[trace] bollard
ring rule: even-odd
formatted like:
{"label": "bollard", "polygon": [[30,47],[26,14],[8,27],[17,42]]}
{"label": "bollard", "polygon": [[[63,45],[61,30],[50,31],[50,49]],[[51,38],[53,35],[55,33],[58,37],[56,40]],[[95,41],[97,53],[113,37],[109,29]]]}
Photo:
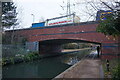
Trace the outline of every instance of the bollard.
{"label": "bollard", "polygon": [[106,62],[107,71],[109,72],[110,71],[109,68],[109,60],[108,59],[106,60],[107,64]]}

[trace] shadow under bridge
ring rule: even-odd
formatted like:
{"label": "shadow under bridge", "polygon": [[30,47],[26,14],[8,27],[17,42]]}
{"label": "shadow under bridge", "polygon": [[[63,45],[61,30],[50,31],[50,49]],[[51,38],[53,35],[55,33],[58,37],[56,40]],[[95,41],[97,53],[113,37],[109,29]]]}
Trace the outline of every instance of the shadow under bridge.
{"label": "shadow under bridge", "polygon": [[39,43],[39,53],[42,54],[51,54],[58,53],[62,52],[62,45],[68,43],[87,43],[100,44],[98,43],[92,42],[80,40],[72,39],[51,39],[53,40],[49,40],[41,41]]}

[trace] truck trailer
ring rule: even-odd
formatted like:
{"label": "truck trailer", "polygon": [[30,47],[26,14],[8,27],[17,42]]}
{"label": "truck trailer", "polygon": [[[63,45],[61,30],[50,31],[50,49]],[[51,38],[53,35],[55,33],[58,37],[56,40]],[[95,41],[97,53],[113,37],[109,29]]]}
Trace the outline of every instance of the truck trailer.
{"label": "truck trailer", "polygon": [[50,26],[61,25],[65,24],[78,23],[80,22],[80,18],[77,16],[74,15],[76,14],[72,14],[64,16],[63,16],[50,19],[47,19],[45,22],[35,23],[32,24],[32,28],[41,27]]}

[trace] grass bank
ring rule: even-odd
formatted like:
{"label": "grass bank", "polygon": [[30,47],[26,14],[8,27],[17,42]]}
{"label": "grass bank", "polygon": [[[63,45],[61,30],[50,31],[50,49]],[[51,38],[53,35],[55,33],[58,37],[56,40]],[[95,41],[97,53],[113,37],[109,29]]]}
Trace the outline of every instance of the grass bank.
{"label": "grass bank", "polygon": [[[108,60],[108,63],[107,60],[102,60],[102,62],[104,73],[104,77],[107,78],[113,78],[113,80],[120,80],[120,58],[113,58],[115,59]],[[108,69],[109,67],[109,71]],[[108,67],[108,65],[109,65],[109,66]]]}
{"label": "grass bank", "polygon": [[2,58],[2,66],[9,65],[10,64],[14,64],[18,63],[31,61],[36,59],[40,59],[40,54],[39,56],[38,52],[31,52],[25,55],[21,54],[19,54],[15,55],[14,57]]}

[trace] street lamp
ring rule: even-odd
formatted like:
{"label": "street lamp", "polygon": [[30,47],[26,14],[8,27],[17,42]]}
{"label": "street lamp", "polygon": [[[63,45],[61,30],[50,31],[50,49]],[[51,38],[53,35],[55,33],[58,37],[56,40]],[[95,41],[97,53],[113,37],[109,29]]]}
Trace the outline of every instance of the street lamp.
{"label": "street lamp", "polygon": [[30,14],[33,16],[33,22],[34,24],[35,15],[34,14]]}

